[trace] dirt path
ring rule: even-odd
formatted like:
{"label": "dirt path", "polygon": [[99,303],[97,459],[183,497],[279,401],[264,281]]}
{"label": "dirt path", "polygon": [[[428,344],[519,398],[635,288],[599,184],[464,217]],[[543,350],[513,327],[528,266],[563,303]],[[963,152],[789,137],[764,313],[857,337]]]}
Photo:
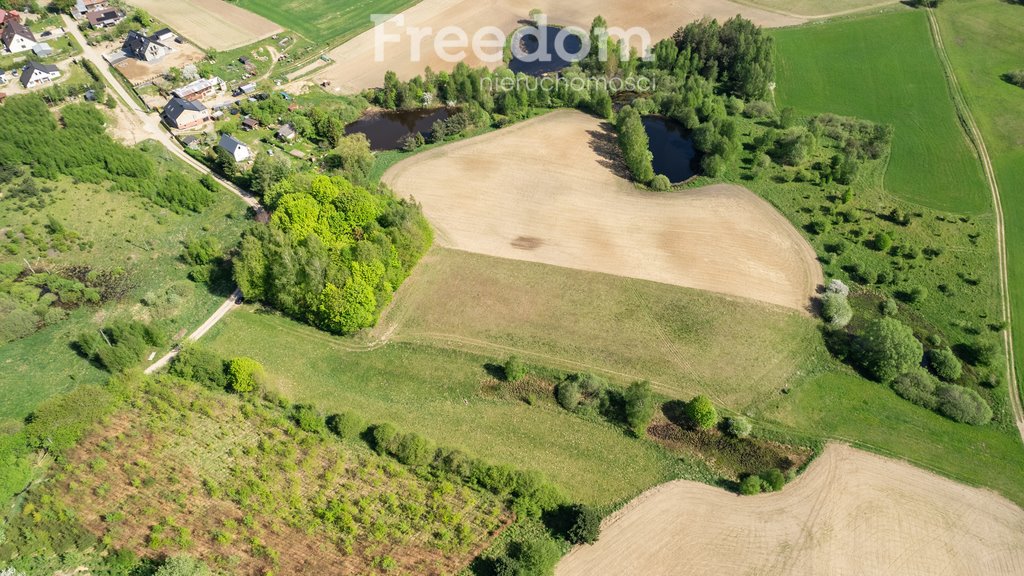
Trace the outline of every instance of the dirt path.
{"label": "dirt path", "polygon": [[[604,16],[611,26],[618,26],[624,29],[639,26],[648,29],[654,42],[671,35],[679,27],[705,16],[715,17],[721,21],[740,14],[766,27],[788,26],[806,22],[806,18],[786,15],[725,0],[659,0],[647,2],[637,2],[626,0],[580,0],[572,3],[555,0],[424,0],[402,13],[405,26],[428,27],[436,32],[448,26],[459,26],[471,36],[484,27],[495,26],[508,34],[517,28],[532,9],[537,8],[548,14],[550,23],[574,25],[587,29],[598,14]],[[454,63],[446,62],[435,54],[429,39],[422,42],[422,58],[415,62],[410,56],[413,43],[404,33],[400,42],[387,44],[382,62],[375,58],[375,31],[371,29],[327,53],[335,63],[325,67],[317,61],[289,76],[292,81],[307,77],[316,83],[329,80],[335,89],[342,92],[356,92],[381,85],[386,71],[395,71],[400,78],[406,79],[422,73],[427,65],[436,71],[453,69]],[[464,61],[472,67],[484,64],[469,51]],[[388,34],[399,34],[399,27],[390,22],[381,30]]]}
{"label": "dirt path", "polygon": [[805,310],[823,277],[813,249],[782,215],[766,202],[742,187],[723,184],[675,193],[640,192],[620,174],[617,145],[608,125],[596,118],[573,110],[561,110],[505,129],[422,153],[392,167],[382,179],[397,191],[420,202],[436,231],[437,242],[447,247],[499,257],[530,261],[684,286]]}
{"label": "dirt path", "polygon": [[961,123],[966,129],[968,138],[975,148],[982,164],[991,194],[996,217],[996,228],[1002,320],[1006,323],[1007,328],[1002,331],[1003,344],[1006,351],[1006,368],[1011,408],[1021,437],[1024,442],[1024,411],[1016,372],[1015,353],[1013,345],[1010,292],[1008,276],[1004,218],[999,187],[986,145],[965,98],[948,58],[938,25],[932,10],[927,10],[932,37],[946,76]]}
{"label": "dirt path", "polygon": [[[198,328],[186,338],[186,342],[193,342],[199,339],[206,333],[228,313],[240,305],[242,295],[240,290],[236,288],[232,295]],[[180,351],[180,346],[175,346],[172,350],[157,360],[143,371],[146,374],[152,374],[166,367],[170,362]]]}
{"label": "dirt path", "polygon": [[556,576],[593,576],[629,574],[670,574],[677,576],[719,574],[770,576],[873,575],[909,575],[1006,576],[1024,574],[1024,510],[1003,497],[986,490],[970,487],[906,464],[839,444],[831,444],[807,470],[780,493],[741,497],[707,485],[686,481],[670,482],[646,492],[605,521],[598,543],[573,549],[556,568]]}

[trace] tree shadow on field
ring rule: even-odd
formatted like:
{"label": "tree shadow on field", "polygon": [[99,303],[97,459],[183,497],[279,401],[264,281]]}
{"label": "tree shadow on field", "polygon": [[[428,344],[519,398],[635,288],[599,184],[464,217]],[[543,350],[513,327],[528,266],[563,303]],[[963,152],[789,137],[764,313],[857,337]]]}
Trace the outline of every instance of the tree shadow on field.
{"label": "tree shadow on field", "polygon": [[671,422],[677,426],[686,429],[690,427],[690,423],[685,413],[686,402],[681,400],[671,400],[662,404],[662,411],[665,417]]}
{"label": "tree shadow on field", "polygon": [[503,366],[489,362],[483,365],[483,369],[484,369],[488,376],[497,380],[505,380],[506,378],[505,370]]}
{"label": "tree shadow on field", "polygon": [[609,170],[618,177],[629,180],[631,177],[623,160],[621,151],[614,131],[610,122],[602,122],[599,130],[591,130],[587,131],[589,138],[588,144],[599,157],[598,164]]}

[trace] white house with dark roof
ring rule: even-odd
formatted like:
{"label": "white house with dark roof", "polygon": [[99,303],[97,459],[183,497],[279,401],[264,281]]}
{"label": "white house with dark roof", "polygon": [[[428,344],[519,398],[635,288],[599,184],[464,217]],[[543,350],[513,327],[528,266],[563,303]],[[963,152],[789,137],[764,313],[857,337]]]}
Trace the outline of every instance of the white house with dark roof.
{"label": "white house with dark roof", "polygon": [[24,25],[19,20],[7,19],[2,32],[0,38],[5,48],[11,53],[17,53],[30,50],[36,45],[36,39],[33,33]]}
{"label": "white house with dark roof", "polygon": [[250,158],[252,154],[249,147],[229,134],[223,134],[219,142],[218,147],[224,150],[233,157],[236,162],[242,162]]}
{"label": "white house with dark roof", "polygon": [[146,36],[137,31],[130,31],[122,47],[122,51],[129,57],[145,61],[154,61],[162,58],[171,52],[171,48],[165,45],[153,36]]}
{"label": "white house with dark roof", "polygon": [[46,84],[61,76],[61,74],[57,66],[49,64],[42,64],[35,62],[30,62],[24,69],[21,75],[20,80],[24,87],[30,89],[42,84]]}
{"label": "white house with dark roof", "polygon": [[204,123],[209,118],[208,109],[201,102],[195,101],[190,101],[175,97],[170,100],[161,113],[161,117],[165,124],[176,129],[186,130],[195,127]]}

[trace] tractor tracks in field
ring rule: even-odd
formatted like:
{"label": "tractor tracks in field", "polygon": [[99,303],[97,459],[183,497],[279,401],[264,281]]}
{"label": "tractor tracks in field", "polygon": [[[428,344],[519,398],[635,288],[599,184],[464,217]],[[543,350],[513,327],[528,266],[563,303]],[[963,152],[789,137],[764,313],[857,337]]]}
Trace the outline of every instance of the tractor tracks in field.
{"label": "tractor tracks in field", "polygon": [[948,86],[961,124],[969,140],[975,149],[980,161],[991,193],[996,219],[996,229],[1001,309],[1001,318],[1007,327],[1002,331],[1003,344],[1006,351],[1005,358],[1010,403],[1016,425],[1024,442],[1024,409],[1017,377],[1013,343],[1010,294],[1009,290],[1007,252],[1005,237],[1004,216],[998,182],[982,134],[975,121],[948,57],[937,21],[933,9],[926,9],[932,38],[946,77]]}

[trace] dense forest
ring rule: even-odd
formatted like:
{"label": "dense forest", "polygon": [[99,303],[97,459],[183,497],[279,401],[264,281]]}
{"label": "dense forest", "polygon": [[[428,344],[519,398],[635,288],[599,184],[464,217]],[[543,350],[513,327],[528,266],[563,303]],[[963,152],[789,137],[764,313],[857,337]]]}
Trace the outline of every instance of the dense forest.
{"label": "dense forest", "polygon": [[431,243],[431,232],[417,205],[397,198],[387,189],[379,187],[372,191],[352,183],[343,177],[300,173],[274,184],[264,196],[264,203],[273,212],[268,225],[255,225],[244,234],[234,266],[236,280],[246,298],[265,302],[292,317],[334,333],[351,333],[374,324],[380,311]]}

